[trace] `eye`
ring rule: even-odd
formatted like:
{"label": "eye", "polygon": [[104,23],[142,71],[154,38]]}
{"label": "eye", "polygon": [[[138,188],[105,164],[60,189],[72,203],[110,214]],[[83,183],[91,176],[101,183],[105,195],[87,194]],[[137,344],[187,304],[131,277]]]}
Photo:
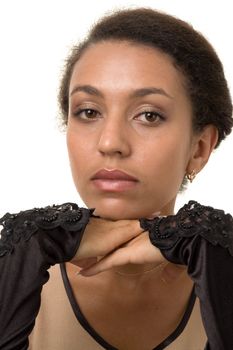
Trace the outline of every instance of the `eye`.
{"label": "eye", "polygon": [[99,112],[93,109],[89,108],[81,108],[83,109],[78,109],[74,114],[74,116],[79,118],[83,120],[91,120],[96,119],[97,115],[98,117]]}
{"label": "eye", "polygon": [[150,124],[156,124],[166,119],[165,118],[161,113],[160,113],[156,111],[145,111],[136,116],[136,120],[137,119],[145,123]]}

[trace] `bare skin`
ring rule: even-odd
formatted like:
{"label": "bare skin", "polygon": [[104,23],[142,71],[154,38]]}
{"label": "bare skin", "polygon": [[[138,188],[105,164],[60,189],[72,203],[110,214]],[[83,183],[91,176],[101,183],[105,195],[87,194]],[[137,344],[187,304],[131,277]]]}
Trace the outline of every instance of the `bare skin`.
{"label": "bare skin", "polygon": [[[178,325],[185,311],[191,292],[193,284],[187,275],[184,267],[166,262],[157,248],[151,245],[148,236],[148,232],[143,232],[137,220],[130,220],[108,221],[100,219],[92,219],[88,225],[79,249],[73,261],[75,265],[67,264],[67,272],[76,298],[85,316],[94,329],[106,340],[111,344],[120,349],[151,349],[157,345],[171,333]],[[136,274],[128,269],[126,275],[118,274],[118,268],[114,267],[115,261],[119,263],[120,258],[122,264],[135,267],[134,262],[139,264],[142,260],[147,269],[148,273],[140,273]],[[95,264],[92,268],[77,276],[77,265],[82,266],[92,265],[95,260],[99,260],[99,256],[106,256],[102,260],[103,264],[107,261],[105,265]],[[150,268],[158,265],[158,270]],[[86,279],[88,275],[93,277]],[[155,325],[159,324],[159,330]]]}
{"label": "bare skin", "polygon": [[168,336],[172,333],[179,323],[186,309],[193,285],[191,281],[186,279],[185,274],[180,271],[173,271],[174,275],[168,275],[160,270],[155,270],[147,274],[143,274],[139,276],[125,276],[116,274],[113,276],[108,270],[102,273],[88,278],[75,274],[77,268],[71,264],[67,264],[67,270],[69,278],[77,300],[86,318],[95,330],[107,341],[118,349],[150,350],[160,343]]}
{"label": "bare skin", "polygon": [[[192,288],[192,283],[185,268],[169,263],[160,271],[155,269],[148,273],[144,272],[166,261],[159,250],[150,243],[148,232],[143,232],[139,224],[138,218],[173,214],[176,197],[184,176],[194,169],[198,172],[204,167],[217,141],[217,133],[214,127],[208,126],[201,132],[197,134],[192,131],[192,107],[186,90],[183,76],[174,66],[170,57],[154,49],[125,42],[112,42],[108,41],[90,46],[76,64],[70,81],[70,101],[67,132],[67,142],[72,172],[76,187],[86,205],[96,209],[94,213],[103,219],[92,218],[86,229],[78,251],[72,262],[82,268],[81,275],[75,276],[76,266],[67,263],[68,274],[77,299],[94,327],[109,342],[121,349],[150,349],[171,333],[178,324],[187,304]],[[122,188],[117,182],[115,187],[97,186],[92,176],[101,169],[113,170],[117,169],[135,177],[137,181],[129,188]],[[105,321],[99,315],[106,314]],[[132,274],[127,277],[121,274]]]}
{"label": "bare skin", "polygon": [[[166,261],[159,250],[150,243],[148,233],[141,230],[138,220],[122,220],[114,221],[92,218],[87,226],[78,251],[71,264],[66,265],[68,276],[75,296],[86,318],[91,325],[104,339],[117,348],[131,350],[145,350],[152,349],[170,335],[179,324],[184,313],[194,284],[187,275],[185,267],[172,264]],[[118,273],[120,266],[126,267],[123,275]],[[149,272],[143,273],[142,269],[134,269],[140,265]],[[81,270],[76,267],[81,265]],[[77,271],[82,271],[78,276]]]}

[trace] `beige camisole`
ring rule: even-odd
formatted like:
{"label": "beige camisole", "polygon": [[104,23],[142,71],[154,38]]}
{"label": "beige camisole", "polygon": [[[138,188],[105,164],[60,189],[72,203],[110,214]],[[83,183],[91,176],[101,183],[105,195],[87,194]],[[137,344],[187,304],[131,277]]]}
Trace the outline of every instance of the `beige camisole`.
{"label": "beige camisole", "polygon": [[[104,341],[90,326],[76,303],[69,294],[69,284],[64,266],[60,270],[60,265],[55,265],[49,270],[50,274],[49,282],[44,287],[42,293],[42,301],[40,311],[36,320],[36,324],[30,338],[29,350],[101,350],[106,349],[111,350],[116,349]],[[188,307],[180,324],[174,332],[162,343],[153,349],[159,350],[163,349],[170,350],[203,350],[207,340],[200,313],[199,302],[197,298],[193,294],[190,300]]]}

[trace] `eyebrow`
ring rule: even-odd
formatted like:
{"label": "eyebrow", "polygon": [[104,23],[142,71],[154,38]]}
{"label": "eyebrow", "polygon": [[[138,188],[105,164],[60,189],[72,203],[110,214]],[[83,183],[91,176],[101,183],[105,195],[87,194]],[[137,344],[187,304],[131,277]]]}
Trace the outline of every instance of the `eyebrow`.
{"label": "eyebrow", "polygon": [[[157,94],[162,95],[171,99],[173,99],[173,97],[167,93],[164,89],[155,87],[144,87],[146,88],[135,89],[130,95],[131,98],[140,97],[142,97],[153,94]],[[90,85],[76,85],[72,91],[71,90],[70,96],[78,92],[84,92],[90,95],[92,95],[104,98],[104,97],[103,93],[96,88]]]}

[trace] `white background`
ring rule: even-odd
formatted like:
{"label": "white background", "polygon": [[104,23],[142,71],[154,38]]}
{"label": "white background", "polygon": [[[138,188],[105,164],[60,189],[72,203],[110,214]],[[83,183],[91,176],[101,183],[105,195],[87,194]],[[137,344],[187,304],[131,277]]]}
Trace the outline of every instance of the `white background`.
{"label": "white background", "polygon": [[[226,0],[220,2],[208,1],[165,1],[147,0],[125,1],[119,0],[79,1],[65,0],[59,1],[39,0],[9,0],[0,2],[0,139],[0,215],[7,211],[16,212],[22,209],[69,201],[81,203],[72,181],[66,149],[65,134],[59,130],[57,121],[58,111],[56,97],[60,74],[64,60],[70,47],[84,36],[91,24],[107,11],[112,10],[117,7],[146,6],[156,8],[177,16],[189,22],[206,36],[214,46],[224,65],[231,92],[233,88],[233,80],[232,17],[231,2]],[[232,181],[233,177],[232,162],[233,136],[231,135],[212,156],[207,166],[185,193],[178,197],[177,208],[190,199],[195,199],[204,204],[209,204],[233,213],[233,188]]]}

